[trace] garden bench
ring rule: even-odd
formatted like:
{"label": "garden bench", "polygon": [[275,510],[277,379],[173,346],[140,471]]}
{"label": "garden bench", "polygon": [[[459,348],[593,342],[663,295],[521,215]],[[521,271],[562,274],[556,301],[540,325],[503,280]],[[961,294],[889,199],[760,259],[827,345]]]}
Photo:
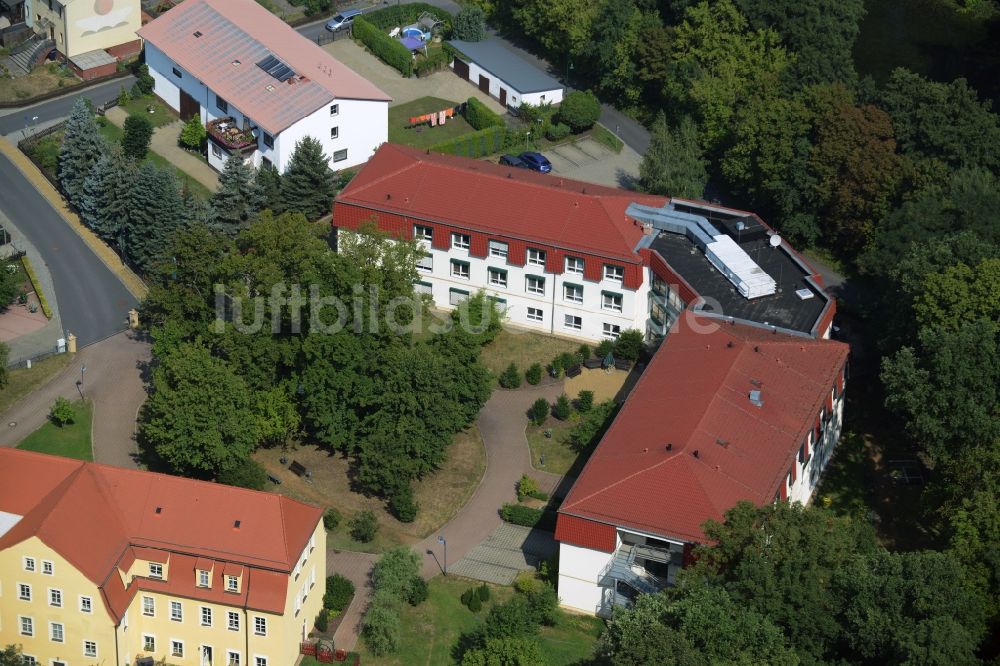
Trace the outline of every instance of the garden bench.
{"label": "garden bench", "polygon": [[601,368],[602,364],[601,359],[595,358],[589,358],[584,361],[583,365],[588,369],[597,369]]}
{"label": "garden bench", "polygon": [[580,364],[577,364],[570,367],[565,370],[565,374],[567,378],[572,378],[577,376],[582,373],[582,369]]}
{"label": "garden bench", "polygon": [[272,483],[276,485],[281,485],[282,482],[281,479],[273,475],[269,474],[268,475],[268,480]]}
{"label": "garden bench", "polygon": [[616,359],[614,364],[616,369],[627,371],[631,369],[631,361],[624,359]]}
{"label": "garden bench", "polygon": [[289,470],[298,476],[306,478],[311,478],[311,474],[307,468],[303,465],[297,461],[293,460],[290,466],[289,465]]}

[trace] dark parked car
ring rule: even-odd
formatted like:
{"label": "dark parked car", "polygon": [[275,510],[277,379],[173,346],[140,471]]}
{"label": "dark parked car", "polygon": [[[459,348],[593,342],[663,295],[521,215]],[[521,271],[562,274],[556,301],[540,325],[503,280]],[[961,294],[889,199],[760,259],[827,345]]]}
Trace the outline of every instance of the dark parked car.
{"label": "dark parked car", "polygon": [[526,164],[527,168],[543,173],[548,173],[552,171],[552,166],[549,160],[541,153],[528,151],[522,153],[518,156],[520,160]]}
{"label": "dark parked car", "polygon": [[529,168],[528,164],[523,161],[520,157],[514,155],[506,154],[499,159],[499,164],[509,166],[520,168]]}

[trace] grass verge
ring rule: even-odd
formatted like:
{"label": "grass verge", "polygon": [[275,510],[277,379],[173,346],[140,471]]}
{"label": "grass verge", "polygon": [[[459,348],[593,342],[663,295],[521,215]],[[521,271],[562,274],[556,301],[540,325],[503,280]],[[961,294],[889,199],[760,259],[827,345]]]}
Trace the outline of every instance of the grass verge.
{"label": "grass verge", "polygon": [[504,328],[491,343],[484,347],[481,354],[481,361],[493,372],[499,375],[513,361],[522,373],[535,362],[540,363],[543,367],[548,365],[555,357],[564,352],[576,352],[582,343],[546,335]]}
{"label": "grass verge", "polygon": [[[559,421],[550,417],[542,426],[535,426],[529,425],[526,434],[531,454],[532,464],[536,469],[557,474],[566,474],[576,466],[581,454],[575,450],[569,440],[570,433],[573,427],[579,420],[579,415],[575,413],[566,421]],[[544,437],[547,430],[551,431],[551,437]]]}
{"label": "grass verge", "polygon": [[74,419],[72,423],[61,427],[51,422],[47,422],[21,442],[17,448],[87,461],[93,461],[91,437],[92,405],[84,401],[73,402]]}
{"label": "grass verge", "polygon": [[0,391],[0,414],[5,412],[27,395],[37,390],[44,385],[73,361],[75,354],[63,353],[45,359],[33,364],[30,369],[22,367],[8,371],[8,385]]}
{"label": "grass verge", "polygon": [[612,132],[601,124],[595,124],[590,133],[591,138],[601,144],[607,147],[616,153],[620,153],[624,146],[624,142],[620,139]]}
{"label": "grass verge", "polygon": [[[161,101],[153,95],[144,95],[144,96],[132,99],[126,104],[120,107],[131,116],[134,115],[143,117],[150,121],[151,125],[155,128],[163,126],[171,123],[178,119],[178,115]],[[148,109],[153,109],[151,114]]]}

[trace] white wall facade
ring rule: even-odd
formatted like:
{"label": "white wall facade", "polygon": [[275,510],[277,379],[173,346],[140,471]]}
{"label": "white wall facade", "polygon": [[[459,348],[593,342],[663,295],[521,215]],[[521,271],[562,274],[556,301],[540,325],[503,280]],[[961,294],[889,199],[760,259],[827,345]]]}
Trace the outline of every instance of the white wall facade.
{"label": "white wall facade", "polygon": [[[331,99],[327,104],[273,137],[273,146],[266,146],[263,127],[259,130],[257,150],[249,154],[248,158],[258,168],[265,158],[280,172],[286,170],[297,142],[309,135],[320,141],[334,171],[365,163],[380,145],[388,140],[388,102],[350,99],[339,100]],[[252,110],[241,110],[226,98],[227,110],[220,110],[216,94],[195,77],[175,63],[153,45],[146,42],[146,61],[154,81],[154,92],[175,111],[180,111],[181,89],[196,100],[201,107],[200,116],[203,124],[222,117],[231,117],[240,126],[246,116],[253,126]],[[220,171],[229,154],[214,149],[209,138],[209,164]],[[330,131],[337,127],[337,137],[333,138]],[[336,114],[330,111],[336,104]]]}
{"label": "white wall facade", "polygon": [[842,426],[844,403],[844,392],[834,399],[832,413],[823,415],[825,426],[818,440],[814,440],[811,433],[809,445],[810,457],[803,463],[799,463],[797,456],[793,464],[796,466],[796,479],[789,488],[788,493],[789,501],[796,501],[806,504],[811,500],[824,471],[840,438]]}
{"label": "white wall facade", "polygon": [[[539,332],[588,341],[611,339],[618,336],[605,331],[605,325],[617,328],[617,333],[632,328],[644,330],[648,315],[648,279],[636,290],[625,288],[621,282],[607,279],[596,282],[584,279],[583,275],[564,272],[560,274],[547,273],[544,266],[532,265],[519,266],[508,264],[504,258],[490,256],[483,258],[470,256],[468,250],[457,249],[439,250],[422,241],[425,251],[430,255],[431,268],[418,268],[419,280],[428,285],[436,306],[444,310],[453,309],[452,290],[466,292],[471,296],[481,290],[501,301],[506,308],[507,320],[514,325]],[[622,312],[602,308],[604,291],[622,296]],[[565,287],[567,283],[583,287],[583,303],[566,300]],[[489,268],[506,271],[507,287],[489,284]],[[527,289],[527,276],[544,278],[544,294],[529,293]],[[452,260],[469,263],[469,279],[452,275]],[[580,318],[580,329],[566,325],[566,315]],[[542,311],[541,321],[529,317],[529,308]]]}
{"label": "white wall facade", "polygon": [[[561,606],[593,615],[604,612],[611,601],[609,593],[598,584],[601,576],[613,560],[616,553],[607,553],[562,542],[559,545],[559,573],[557,590]],[[621,544],[621,539],[616,534],[616,550]]]}
{"label": "white wall facade", "polygon": [[[506,105],[513,107],[520,106],[523,102],[537,106],[543,104],[559,104],[563,98],[563,88],[559,87],[545,91],[523,93],[484,69],[474,62],[469,62],[469,82],[478,88],[479,77],[483,76],[489,79],[489,94],[499,100],[501,87],[507,92]],[[454,69],[454,61],[450,65]]]}

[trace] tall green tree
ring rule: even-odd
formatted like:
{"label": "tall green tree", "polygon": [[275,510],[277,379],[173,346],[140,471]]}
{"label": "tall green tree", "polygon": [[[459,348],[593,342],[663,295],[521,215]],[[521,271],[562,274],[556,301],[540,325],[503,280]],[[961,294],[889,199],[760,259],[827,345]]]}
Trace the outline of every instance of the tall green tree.
{"label": "tall green tree", "polygon": [[484,647],[466,651],[462,659],[462,666],[535,666],[546,662],[537,640],[530,638],[501,638],[487,640]]}
{"label": "tall green tree", "polygon": [[100,133],[91,109],[83,98],[78,98],[67,121],[62,145],[60,149],[57,172],[59,184],[71,205],[78,206],[82,198],[84,181],[107,148],[107,144]]}
{"label": "tall green tree", "polygon": [[24,662],[20,645],[11,644],[0,650],[0,666],[23,666]]}
{"label": "tall green tree", "polygon": [[526,35],[537,42],[546,52],[556,57],[562,56],[563,65],[567,64],[569,58],[582,54],[593,38],[592,27],[599,4],[585,0],[512,0],[504,10],[509,13]]}
{"label": "tall green tree", "polygon": [[633,0],[604,0],[595,19],[595,26],[600,26],[595,35],[594,49],[588,54],[594,59],[593,68],[598,77],[597,88],[602,98],[624,108],[632,107],[638,103],[642,90],[636,71],[638,43],[643,22],[641,13]]}
{"label": "tall green tree", "polygon": [[708,176],[703,152],[699,144],[697,128],[689,117],[684,116],[675,130],[668,127],[664,113],[659,111],[651,129],[651,141],[640,165],[639,176],[639,186],[643,191],[655,194],[700,199],[703,195]]}
{"label": "tall green tree", "polygon": [[125,120],[121,142],[122,149],[126,157],[139,161],[145,160],[153,133],[152,123],[142,115],[131,115]]}
{"label": "tall green tree", "polygon": [[123,228],[125,255],[130,262],[144,272],[150,270],[162,256],[173,234],[186,224],[186,212],[179,182],[172,171],[147,162],[139,166],[137,177],[131,187],[128,214]]}
{"label": "tall green tree", "polygon": [[262,208],[271,210],[275,213],[282,212],[280,206],[281,176],[277,169],[272,166],[267,166],[263,165],[257,170],[256,177],[257,186],[263,198]]}
{"label": "tall green tree", "polygon": [[476,42],[481,41],[486,38],[485,23],[485,14],[482,8],[474,5],[463,7],[455,16],[453,22],[453,38],[470,42]]}
{"label": "tall green tree", "polygon": [[85,179],[79,208],[82,221],[124,257],[125,253],[123,229],[130,213],[131,201],[131,190],[138,176],[138,171],[135,163],[125,158],[120,146],[112,146],[98,161]]}
{"label": "tall green tree", "polygon": [[320,142],[312,137],[306,137],[297,143],[289,163],[281,179],[281,210],[299,212],[311,219],[317,219],[330,213],[334,194],[334,175],[329,166],[328,158],[323,152]]}
{"label": "tall green tree", "polygon": [[227,159],[222,173],[219,178],[219,187],[213,195],[211,202],[214,220],[213,226],[223,233],[233,236],[242,228],[263,208],[264,196],[258,183],[253,167],[237,155],[232,155]]}
{"label": "tall green tree", "polygon": [[259,421],[253,407],[253,397],[243,381],[201,345],[185,343],[161,361],[153,373],[151,395],[143,409],[139,431],[141,439],[176,473],[204,478],[235,468],[243,464],[260,441]]}

